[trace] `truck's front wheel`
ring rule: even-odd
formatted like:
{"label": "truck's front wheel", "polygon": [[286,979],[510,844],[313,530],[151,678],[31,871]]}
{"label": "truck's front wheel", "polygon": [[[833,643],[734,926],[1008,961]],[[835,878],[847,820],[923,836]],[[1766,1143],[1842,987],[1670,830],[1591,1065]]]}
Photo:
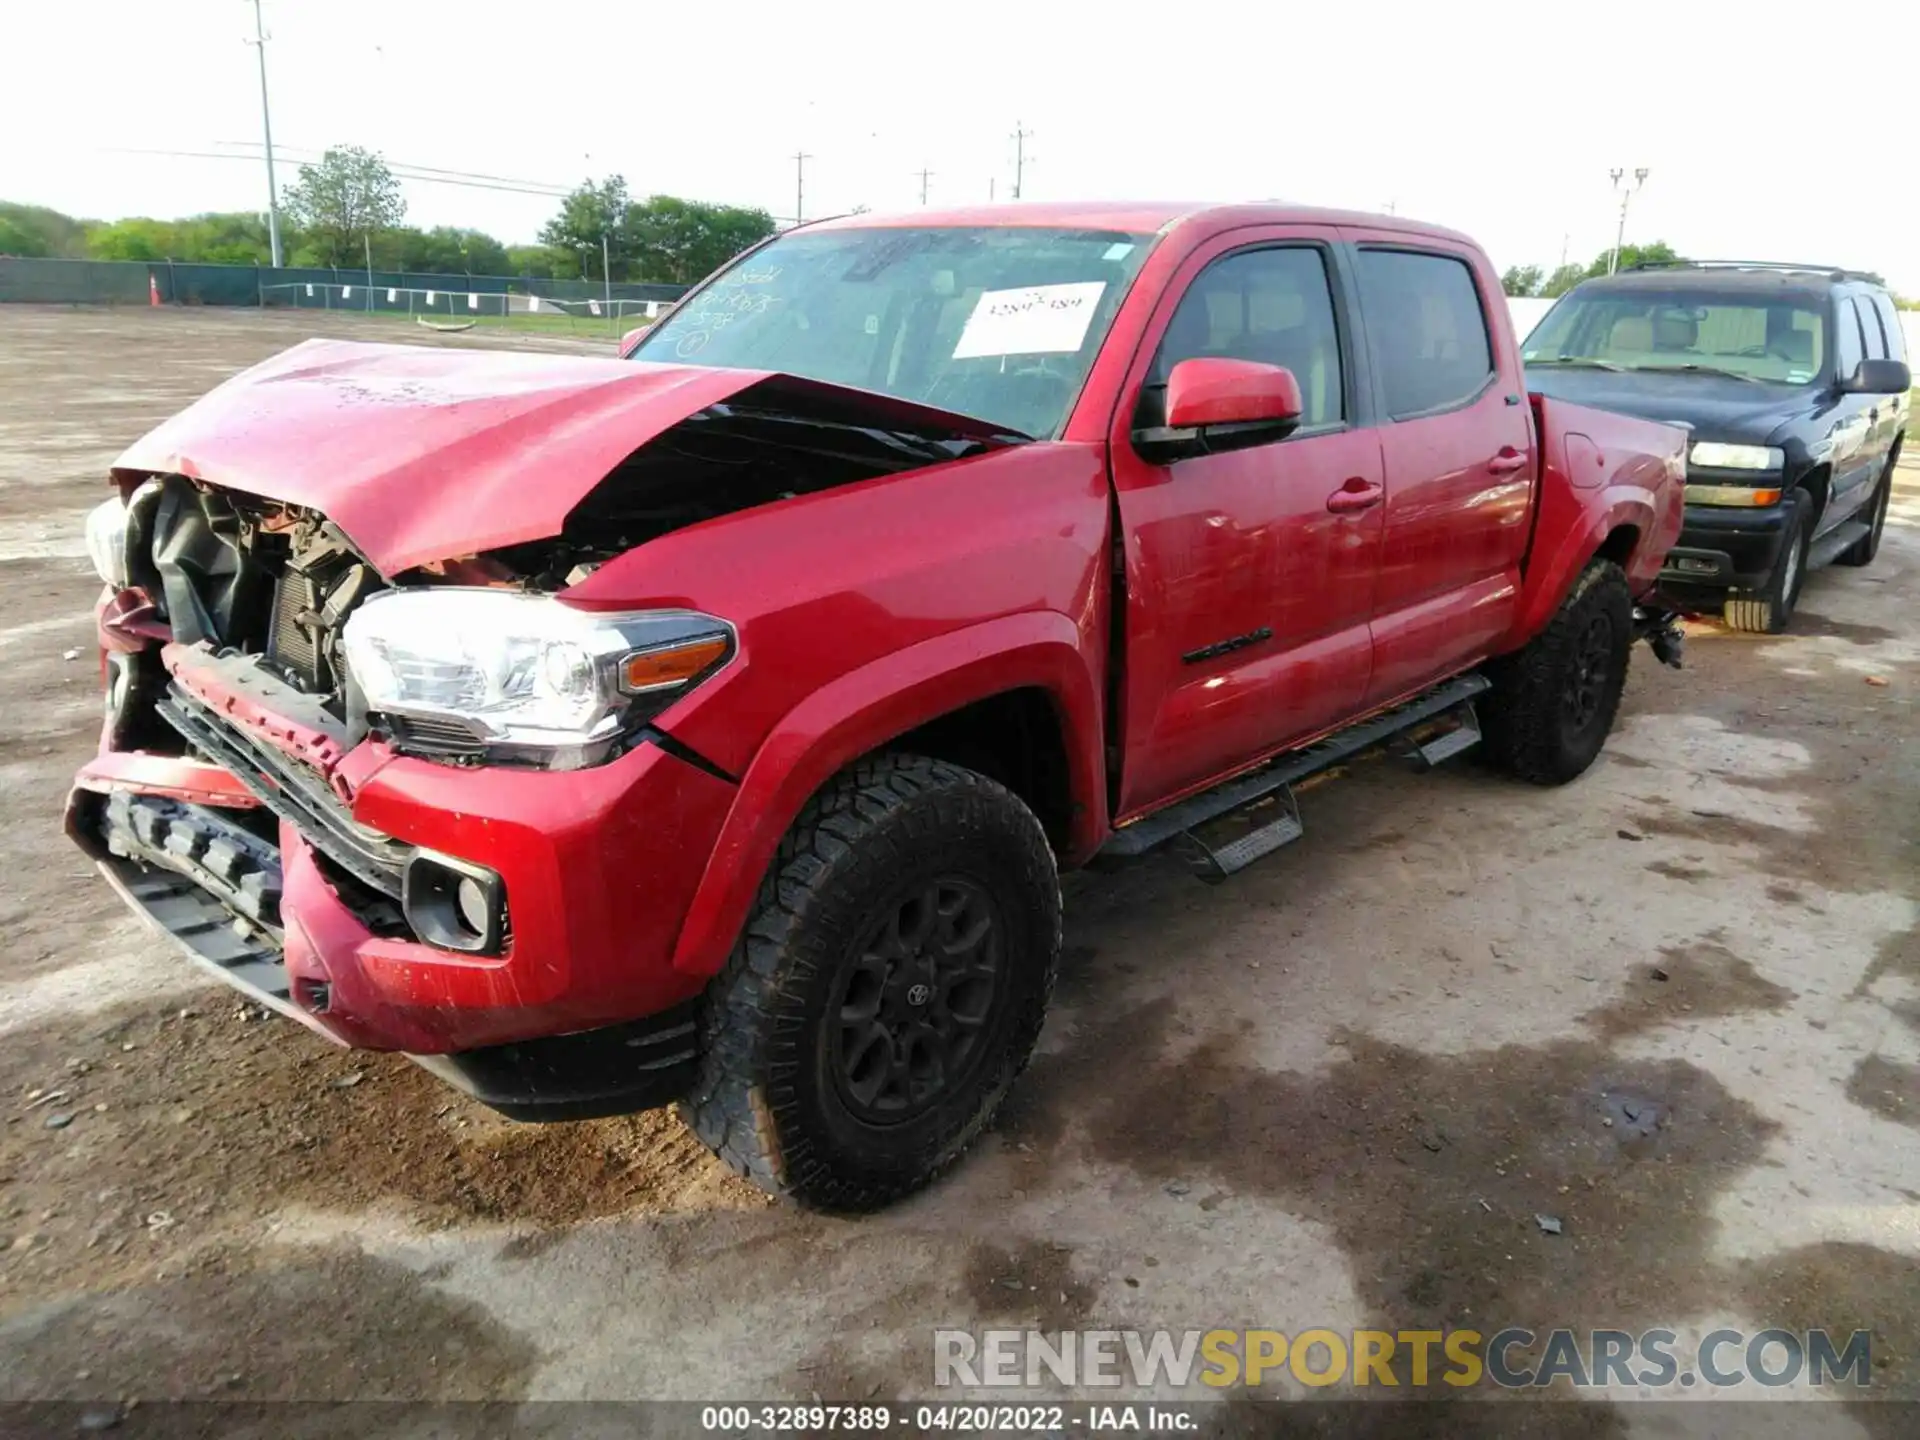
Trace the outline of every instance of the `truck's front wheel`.
{"label": "truck's front wheel", "polygon": [[861,762],[823,787],[785,836],[736,949],[711,991],[702,1074],[683,1110],[698,1135],[724,1159],[765,1188],[819,1208],[850,1211],[877,1208],[925,1185],[958,1158],[988,1123],[1033,1049],[1051,991],[1059,947],[1060,901],[1054,858],[1038,820],[1010,791],[975,772],[923,757],[888,754]]}
{"label": "truck's front wheel", "polygon": [[1610,731],[1623,692],[1632,640],[1632,597],[1623,571],[1613,562],[1597,559],[1587,565],[1544,630],[1520,650],[1488,667],[1494,686],[1483,705],[1483,725],[1490,758],[1532,784],[1554,785],[1573,780],[1592,764]]}

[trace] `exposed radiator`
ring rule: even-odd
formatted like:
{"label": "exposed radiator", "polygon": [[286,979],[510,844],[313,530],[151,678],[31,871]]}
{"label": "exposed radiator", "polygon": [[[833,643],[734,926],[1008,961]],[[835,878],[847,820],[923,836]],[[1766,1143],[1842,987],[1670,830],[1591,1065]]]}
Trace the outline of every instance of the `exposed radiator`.
{"label": "exposed radiator", "polygon": [[288,568],[277,582],[272,621],[267,644],[267,657],[275,666],[310,692],[326,689],[315,633],[298,622],[302,613],[317,613],[321,607],[319,588],[311,577],[299,570]]}

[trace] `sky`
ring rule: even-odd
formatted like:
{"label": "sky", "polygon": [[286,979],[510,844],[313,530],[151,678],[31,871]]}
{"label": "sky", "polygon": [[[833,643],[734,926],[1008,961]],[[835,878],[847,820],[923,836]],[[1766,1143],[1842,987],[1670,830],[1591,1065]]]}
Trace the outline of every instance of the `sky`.
{"label": "sky", "polygon": [[[1912,102],[1920,4],[1853,0],[1824,32],[1814,11],[1776,20],[1756,4],[1375,3],[1070,6],[1038,0],[871,4],[837,0],[666,8],[613,0],[488,9],[469,0],[264,0],[275,147],[307,157],[329,144],[356,143],[404,163],[565,185],[618,171],[636,194],[664,193],[795,213],[796,152],[806,152],[804,215],[917,207],[923,167],[935,205],[1011,198],[1016,128],[1027,129],[1026,198],[1278,199],[1416,216],[1472,233],[1502,266],[1590,259],[1612,243],[1620,208],[1609,170],[1649,170],[1626,217],[1628,241],[1663,239],[1692,257],[1790,260],[1879,270],[1903,293],[1920,296],[1920,189]],[[265,208],[260,101],[251,0],[101,0],[44,6],[8,0],[0,68],[0,196],[93,217]],[[475,226],[510,242],[531,241],[556,204],[544,196],[403,181],[410,224]],[[244,155],[254,159],[128,153],[138,150]]]}

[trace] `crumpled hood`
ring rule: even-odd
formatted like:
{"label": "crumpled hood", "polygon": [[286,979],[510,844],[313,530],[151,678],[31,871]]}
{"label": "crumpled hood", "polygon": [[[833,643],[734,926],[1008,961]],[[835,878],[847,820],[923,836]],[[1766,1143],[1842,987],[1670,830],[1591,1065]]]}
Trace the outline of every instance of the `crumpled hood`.
{"label": "crumpled hood", "polygon": [[[420,564],[558,535],[569,511],[630,454],[681,420],[774,377],[769,372],[651,364],[589,357],[310,340],[233,377],[135,443],[115,462],[115,471],[182,474],[214,485],[316,509],[337,523],[379,570],[389,576]],[[957,434],[991,437],[993,426],[865,392],[782,376],[784,385],[836,396],[874,426],[935,420]]]}

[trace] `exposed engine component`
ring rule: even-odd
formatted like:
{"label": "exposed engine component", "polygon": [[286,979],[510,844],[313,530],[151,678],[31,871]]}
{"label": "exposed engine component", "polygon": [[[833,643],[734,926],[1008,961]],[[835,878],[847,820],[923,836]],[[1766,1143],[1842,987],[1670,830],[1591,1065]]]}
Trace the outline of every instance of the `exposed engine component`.
{"label": "exposed engine component", "polygon": [[157,482],[157,499],[143,499],[130,539],[129,576],[151,596],[178,643],[208,643],[218,651],[257,654],[278,675],[301,690],[328,699],[336,713],[346,713],[341,696],[345,672],[336,652],[340,625],[355,606],[385,583],[336,526],[312,511],[202,487],[177,474]]}

